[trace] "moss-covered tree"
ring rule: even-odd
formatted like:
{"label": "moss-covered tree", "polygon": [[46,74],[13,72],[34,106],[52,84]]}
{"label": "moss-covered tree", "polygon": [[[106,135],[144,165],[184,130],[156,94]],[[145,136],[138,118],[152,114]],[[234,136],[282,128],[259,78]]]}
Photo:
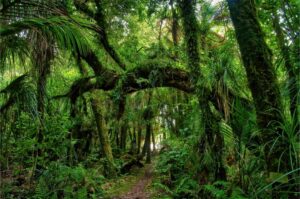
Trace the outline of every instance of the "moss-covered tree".
{"label": "moss-covered tree", "polygon": [[277,170],[278,159],[281,149],[280,148],[272,149],[273,143],[269,141],[275,140],[277,136],[278,130],[276,122],[282,122],[283,120],[282,115],[284,111],[282,106],[280,93],[275,71],[274,67],[272,64],[272,54],[270,49],[267,45],[265,41],[263,32],[260,26],[255,5],[255,1],[241,0],[228,0],[228,4],[232,21],[234,26],[244,65],[247,73],[247,77],[253,98],[255,106],[257,118],[257,123],[261,130],[261,144],[265,144],[265,154],[269,170]]}
{"label": "moss-covered tree", "polygon": [[102,153],[103,151],[105,157],[107,161],[107,165],[106,163],[105,168],[107,171],[107,176],[115,176],[116,174],[116,170],[113,157],[110,141],[108,133],[108,130],[104,123],[103,114],[101,108],[102,110],[101,102],[96,92],[93,92],[93,95],[91,100],[91,104],[92,108],[95,118],[95,122],[96,122],[99,139],[100,147]]}
{"label": "moss-covered tree", "polygon": [[198,148],[199,151],[200,161],[202,161],[206,154],[212,156],[213,161],[213,165],[209,165],[203,164],[203,168],[199,168],[200,172],[200,181],[204,184],[210,181],[213,181],[218,179],[222,180],[226,179],[226,173],[225,169],[223,165],[222,155],[222,151],[224,146],[223,139],[219,131],[219,122],[216,116],[212,112],[210,108],[209,96],[210,92],[205,87],[199,87],[199,82],[204,78],[203,73],[201,73],[200,65],[200,61],[198,35],[199,30],[195,12],[195,1],[191,0],[180,0],[180,5],[183,21],[183,27],[185,35],[186,47],[188,58],[188,66],[190,69],[191,80],[195,86],[196,94],[199,101],[200,110],[201,110],[203,130],[202,135],[200,136]]}

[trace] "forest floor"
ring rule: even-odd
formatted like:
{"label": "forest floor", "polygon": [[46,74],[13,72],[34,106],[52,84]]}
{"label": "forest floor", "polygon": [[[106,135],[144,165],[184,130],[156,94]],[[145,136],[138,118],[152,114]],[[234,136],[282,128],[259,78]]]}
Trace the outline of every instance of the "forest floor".
{"label": "forest floor", "polygon": [[150,199],[150,194],[151,193],[147,192],[147,187],[151,184],[153,175],[153,168],[152,164],[148,164],[150,165],[146,165],[144,169],[144,175],[140,178],[138,179],[136,184],[126,193],[119,196],[112,198],[115,199]]}
{"label": "forest floor", "polygon": [[108,188],[107,192],[110,199],[150,199],[151,197],[151,193],[149,190],[149,188],[151,184],[153,176],[153,162],[152,164],[148,164],[146,165],[142,168],[137,168],[133,169],[129,175],[124,176],[117,181],[109,183],[108,183],[104,186]]}

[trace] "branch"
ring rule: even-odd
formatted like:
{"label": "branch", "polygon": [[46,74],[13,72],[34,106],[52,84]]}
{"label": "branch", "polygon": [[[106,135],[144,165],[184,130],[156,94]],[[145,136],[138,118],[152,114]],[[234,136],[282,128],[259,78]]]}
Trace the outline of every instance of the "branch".
{"label": "branch", "polygon": [[105,16],[103,12],[102,2],[99,0],[95,1],[97,8],[96,14],[95,12],[90,9],[89,9],[87,5],[76,0],[74,3],[76,8],[84,14],[89,17],[95,20],[99,28],[95,28],[94,31],[98,34],[98,38],[100,42],[103,46],[106,51],[117,64],[123,69],[127,68],[126,67],[125,63],[122,62],[121,59],[115,50],[111,45],[108,40],[108,38],[106,28]]}
{"label": "branch", "polygon": [[13,97],[10,96],[6,102],[1,106],[0,107],[0,113],[2,114],[10,107],[15,103],[15,99],[14,101]]}
{"label": "branch", "polygon": [[153,65],[149,64],[149,65],[139,67],[132,70],[128,72],[122,76],[112,72],[108,70],[100,75],[91,77],[83,78],[73,83],[72,87],[68,93],[64,95],[53,97],[55,98],[64,97],[68,96],[71,100],[71,101],[75,102],[78,97],[87,92],[93,89],[100,89],[106,91],[112,90],[117,88],[118,83],[122,83],[120,88],[123,95],[124,95],[148,88],[165,87],[172,87],[190,93],[194,91],[194,87],[192,85],[190,81],[188,72],[186,71],[169,66],[161,66]]}
{"label": "branch", "polygon": [[194,91],[194,87],[192,85],[190,81],[189,74],[188,72],[177,68],[175,68],[169,65],[164,66],[152,65],[151,64],[136,68],[126,74],[126,76],[123,81],[123,90],[126,94],[138,91],[142,89],[152,88],[159,87],[172,87],[189,93]]}
{"label": "branch", "polygon": [[74,3],[75,7],[81,12],[87,16],[93,19],[95,18],[95,13],[90,9],[88,7],[86,4],[87,3],[82,3],[78,0],[75,0]]}

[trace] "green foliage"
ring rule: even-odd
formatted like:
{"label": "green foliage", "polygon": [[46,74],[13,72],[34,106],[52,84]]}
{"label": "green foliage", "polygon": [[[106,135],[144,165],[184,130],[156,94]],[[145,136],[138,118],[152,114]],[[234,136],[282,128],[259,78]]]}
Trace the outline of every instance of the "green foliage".
{"label": "green foliage", "polygon": [[[283,118],[285,119],[281,122],[276,122],[276,124],[281,131],[277,134],[276,138],[273,139],[275,140],[271,140],[272,144],[272,147],[270,152],[272,152],[273,148],[282,148],[282,151],[281,156],[278,163],[278,170],[282,170],[281,167],[285,168],[285,169],[292,170],[296,169],[299,165],[299,158],[298,154],[300,147],[299,139],[300,133],[298,129],[299,128],[299,124],[294,122],[295,120],[294,118],[288,119],[290,118]],[[286,167],[285,163],[289,162],[290,168],[286,168]]]}
{"label": "green foliage", "polygon": [[0,72],[2,72],[6,69],[8,69],[8,66],[13,67],[15,62],[16,64],[19,59],[23,65],[24,63],[25,65],[26,57],[29,55],[30,51],[28,42],[25,38],[21,38],[14,35],[12,35],[8,37],[1,38],[0,43]]}
{"label": "green foliage", "polygon": [[76,141],[77,140],[72,140],[71,144],[70,142],[71,141],[67,139],[68,133],[69,135],[69,130],[71,126],[71,122],[68,116],[66,115],[58,115],[54,116],[51,116],[46,119],[45,126],[46,132],[45,130],[46,135],[42,144],[41,142],[41,148],[46,150],[45,157],[45,158],[49,158],[58,157],[62,160],[67,160],[67,152],[70,144],[73,145]]}
{"label": "green foliage", "polygon": [[30,78],[28,74],[25,74],[18,77],[7,85],[4,89],[0,91],[0,95],[1,94],[5,95],[7,99],[0,107],[0,111],[3,112],[7,111],[7,109],[11,108],[14,104],[18,104],[19,111],[23,111],[29,113],[30,113],[33,118],[37,116],[37,112],[36,108],[37,104],[36,97],[35,91],[36,93],[35,85],[33,84],[33,80]]}
{"label": "green foliage", "polygon": [[[274,196],[285,199],[298,192],[299,178],[299,110],[290,111],[290,100],[299,98],[299,70],[299,2],[295,0],[284,1],[268,0],[249,1],[245,0],[227,2],[252,2],[251,6],[256,6],[257,18],[245,19],[245,27],[241,33],[242,42],[238,46],[234,28],[230,23],[229,11],[225,1],[157,0],[75,0],[0,0],[0,176],[0,198],[101,198],[119,193],[119,179],[125,184],[127,192],[140,176],[135,176],[127,183],[128,176],[141,174],[133,167],[131,175],[118,176],[112,179],[104,179],[109,163],[104,155],[91,106],[91,96],[100,100],[102,130],[108,132],[113,151],[115,170],[121,170],[127,161],[126,157],[131,160],[140,158],[136,151],[139,136],[141,148],[145,139],[145,125],[150,123],[158,146],[153,185],[159,198],[260,199],[268,199]],[[270,110],[282,117],[281,121],[265,121],[265,128],[260,128],[256,122],[260,114],[266,117],[272,116],[255,109],[256,104],[264,104],[261,109],[267,108],[273,97],[268,100],[257,100],[272,90],[278,80],[281,94],[275,93],[283,102],[283,112],[276,112],[280,107]],[[256,55],[252,58],[266,58],[276,70],[271,74],[275,77],[254,79],[265,72],[266,66],[257,71],[250,62],[251,71],[244,69],[242,59],[244,55]],[[223,163],[227,176],[223,181],[215,181],[217,172],[211,171]],[[126,126],[125,144],[130,150],[120,148],[120,129]],[[45,94],[45,109],[38,113],[40,90]],[[43,60],[49,61],[49,71],[40,76],[35,75],[43,68]],[[169,88],[180,81],[191,89],[186,93],[177,90],[181,85]],[[274,19],[277,14],[282,33],[280,42]],[[245,36],[253,35],[246,50],[240,53],[239,48],[250,38]],[[266,40],[267,48],[249,48],[250,44],[264,44]],[[76,3],[83,3],[88,10],[83,11],[76,7]],[[120,69],[115,58],[126,65],[126,69]],[[76,96],[76,100],[61,96],[68,91],[70,96]],[[254,26],[247,23],[258,22],[257,30],[251,30]],[[280,152],[269,161],[268,156],[276,151]],[[249,79],[254,84],[264,81],[259,87],[248,83]],[[208,109],[213,114],[202,117]],[[52,52],[45,52],[39,47],[44,47]],[[296,77],[290,78],[290,72],[294,72]],[[263,34],[265,39],[254,39]],[[271,163],[275,171],[268,170]],[[41,76],[45,81],[37,83]],[[264,88],[273,81],[268,90]],[[251,94],[249,86],[255,89]],[[244,20],[239,15],[236,20]],[[256,33],[261,28],[264,33]],[[218,131],[211,134],[211,129]],[[125,155],[128,150],[131,156]],[[266,146],[270,146],[266,153]],[[141,90],[146,87],[151,89]]]}
{"label": "green foliage", "polygon": [[[77,26],[79,23],[83,26],[87,26],[91,25],[81,21],[79,22],[75,22],[75,19],[72,19],[60,16],[61,17],[53,17],[44,19],[42,18],[37,18],[27,19],[20,21],[7,25],[1,25],[0,31],[0,35],[3,37],[12,35],[17,34],[23,31],[28,30],[35,31],[39,31],[43,33],[44,39],[49,40],[54,39],[58,44],[58,46],[64,49],[70,49],[68,50],[74,49],[79,52],[83,54],[87,53],[88,47],[86,38]],[[22,43],[23,46],[26,43]]]}
{"label": "green foliage", "polygon": [[[249,197],[246,197],[241,188],[235,187],[231,183],[222,181],[217,181],[212,184],[206,185],[204,185],[204,194],[210,195],[212,197],[210,198],[219,199],[246,199]],[[209,198],[208,196],[205,197]]]}
{"label": "green foliage", "polygon": [[56,198],[72,198],[84,199],[89,198],[98,198],[103,196],[103,191],[101,188],[101,184],[103,183],[104,177],[95,170],[87,170],[80,165],[76,167],[70,167],[58,163],[52,162],[46,170],[42,174],[38,181],[33,198],[42,199],[51,198],[55,199]]}
{"label": "green foliage", "polygon": [[[6,165],[5,161],[12,161],[15,163],[13,165],[18,162],[22,162],[22,164],[25,168],[29,166],[35,162],[35,158],[33,155],[35,150],[39,149],[43,150],[43,155],[39,157],[39,165],[47,165],[49,161],[55,159],[60,162],[68,162],[68,152],[70,145],[74,145],[76,142],[76,140],[72,140],[72,142],[68,139],[69,131],[71,125],[71,121],[69,120],[68,116],[61,114],[51,116],[47,115],[44,125],[45,131],[45,135],[42,143],[37,142],[36,134],[39,128],[39,121],[37,117],[33,117],[30,113],[21,112],[16,120],[12,125],[13,127],[8,128],[7,131],[3,131],[1,139],[9,141],[5,143],[6,150],[6,154],[0,154],[0,156],[1,164]],[[15,134],[12,137],[11,133]]]}
{"label": "green foliage", "polygon": [[191,163],[190,148],[186,145],[179,141],[173,140],[168,142],[164,145],[169,151],[163,151],[160,155],[156,165],[156,171],[160,177],[160,182],[153,185],[161,189],[165,192],[170,195],[174,198],[196,198],[199,190],[199,185],[193,176],[193,169]]}

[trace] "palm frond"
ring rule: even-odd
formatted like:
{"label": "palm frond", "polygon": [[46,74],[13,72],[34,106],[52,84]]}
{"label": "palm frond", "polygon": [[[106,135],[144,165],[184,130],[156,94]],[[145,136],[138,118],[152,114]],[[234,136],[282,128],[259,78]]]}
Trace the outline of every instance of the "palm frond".
{"label": "palm frond", "polygon": [[36,106],[37,108],[36,92],[35,85],[29,77],[28,74],[24,74],[12,81],[10,84],[0,91],[0,94],[6,95],[7,96],[7,100],[0,107],[0,113],[4,112],[15,104],[19,106],[19,110],[23,110],[30,113],[34,116],[36,116],[37,114]]}
{"label": "palm frond", "polygon": [[28,76],[28,74],[25,74],[20,76],[14,80],[6,87],[0,91],[0,95],[1,93],[4,94],[2,93],[7,94],[12,93],[19,88],[19,85],[22,84],[23,80],[24,82],[25,80]]}
{"label": "palm frond", "polygon": [[79,24],[75,24],[75,21],[67,17],[61,16],[54,16],[56,17],[44,18],[36,18],[19,21],[11,24],[5,25],[0,26],[0,36],[2,37],[14,35],[25,36],[28,34],[28,31],[37,31],[42,33],[47,37],[53,38],[57,43],[59,47],[66,49],[75,49],[82,54],[86,54],[88,47],[88,43],[86,38],[80,30],[80,26],[78,27]]}
{"label": "palm frond", "polygon": [[22,37],[18,37],[14,35],[13,35],[0,39],[0,71],[5,68],[5,64],[6,65],[10,66],[18,60],[23,64],[25,63],[26,58],[29,54],[30,50],[29,49],[29,45],[28,41],[24,38]]}
{"label": "palm frond", "polygon": [[0,1],[0,19],[4,21],[9,21],[7,22],[15,21],[37,17],[47,17],[56,15],[64,13],[67,7],[67,3],[65,3],[69,1],[63,0],[42,0],[44,1],[36,0],[3,0],[5,1]]}

